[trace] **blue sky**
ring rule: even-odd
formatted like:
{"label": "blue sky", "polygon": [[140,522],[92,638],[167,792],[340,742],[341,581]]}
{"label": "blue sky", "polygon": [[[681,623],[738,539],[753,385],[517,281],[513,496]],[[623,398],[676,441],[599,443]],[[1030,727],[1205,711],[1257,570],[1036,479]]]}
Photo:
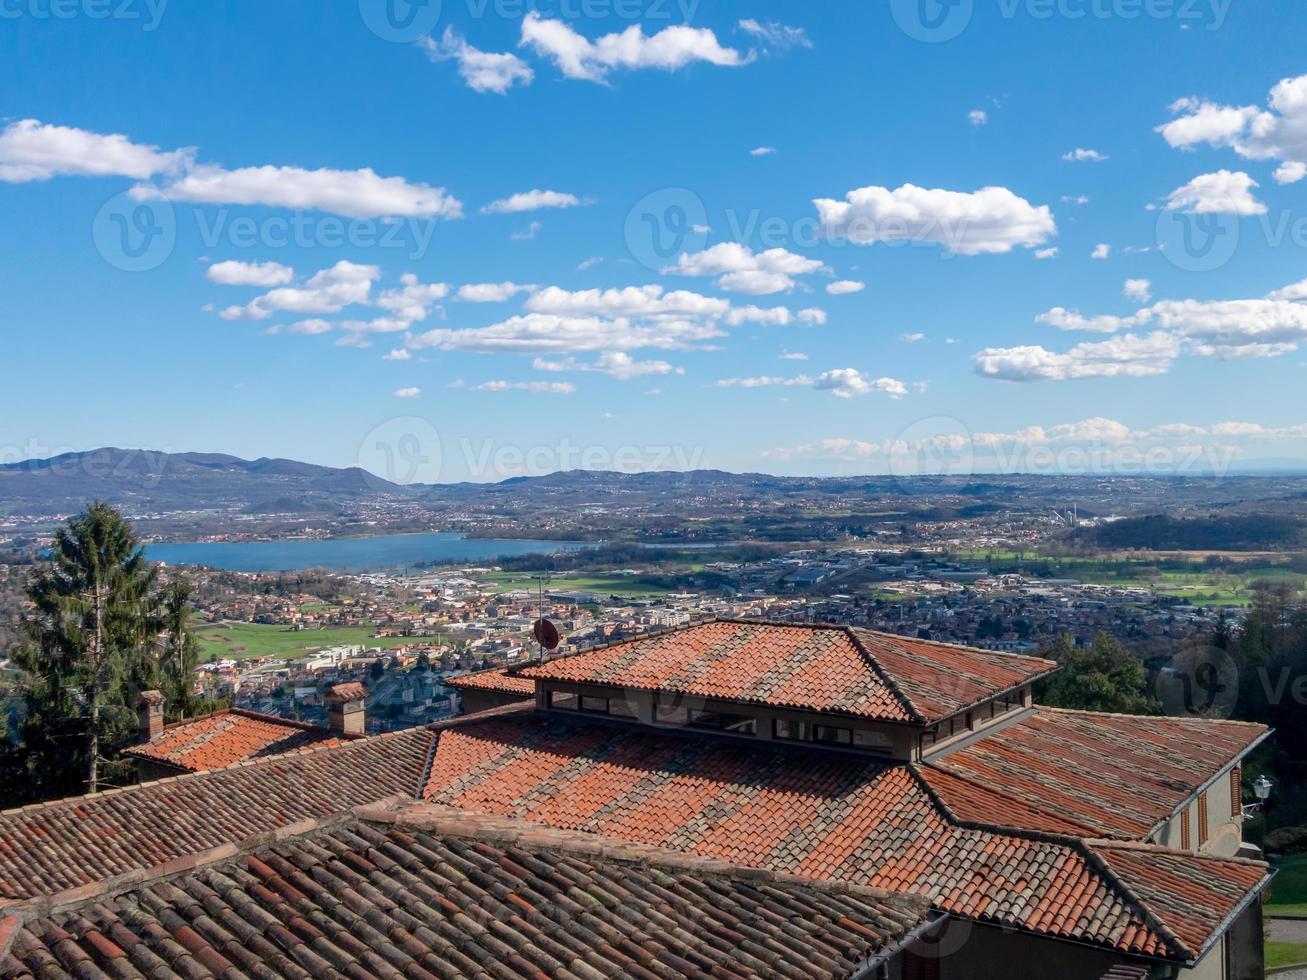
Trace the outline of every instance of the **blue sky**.
{"label": "blue sky", "polygon": [[8,368],[0,404],[0,451],[8,460],[104,445],[278,456],[368,468],[396,479],[482,480],[575,466],[623,469],[700,466],[788,473],[912,472],[912,468],[1197,470],[1275,460],[1307,461],[1307,424],[1299,389],[1307,379],[1307,165],[1307,13],[1294,4],[1121,0],[900,0],[871,4],[693,3],[689,0],[449,0],[410,8],[404,0],[204,4],[118,0],[0,0],[0,320]]}

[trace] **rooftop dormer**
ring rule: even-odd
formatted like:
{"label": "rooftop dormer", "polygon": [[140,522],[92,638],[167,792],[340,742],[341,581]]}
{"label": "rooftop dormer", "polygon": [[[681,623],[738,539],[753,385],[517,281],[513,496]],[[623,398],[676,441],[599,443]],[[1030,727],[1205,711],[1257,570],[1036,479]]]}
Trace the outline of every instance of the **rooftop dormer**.
{"label": "rooftop dormer", "polygon": [[727,737],[818,744],[834,749],[908,761],[936,754],[1030,705],[1030,684],[1057,669],[1054,661],[1010,655],[847,627],[738,621],[713,621],[513,669],[508,673],[534,682],[537,707],[547,711],[592,713],[654,728],[687,728],[715,731]]}

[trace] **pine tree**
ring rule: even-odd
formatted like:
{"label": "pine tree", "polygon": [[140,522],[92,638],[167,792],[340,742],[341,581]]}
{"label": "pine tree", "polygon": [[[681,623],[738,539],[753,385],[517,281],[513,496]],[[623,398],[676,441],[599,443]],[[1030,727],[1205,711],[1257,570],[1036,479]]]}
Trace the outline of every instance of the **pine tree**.
{"label": "pine tree", "polygon": [[127,673],[140,673],[143,665],[137,658],[148,645],[152,628],[151,603],[156,574],[128,523],[114,508],[96,501],[55,534],[50,562],[37,571],[26,591],[34,609],[24,622],[30,643],[18,654],[17,662],[30,676],[23,740],[29,773],[53,787],[81,776],[85,793],[99,790],[103,745],[124,731],[126,721],[132,717]]}
{"label": "pine tree", "polygon": [[158,623],[162,648],[159,659],[162,690],[166,698],[168,715],[178,718],[191,716],[196,712],[198,701],[194,693],[195,673],[199,655],[198,644],[191,627],[192,600],[195,586],[187,577],[177,577],[166,586],[161,597]]}

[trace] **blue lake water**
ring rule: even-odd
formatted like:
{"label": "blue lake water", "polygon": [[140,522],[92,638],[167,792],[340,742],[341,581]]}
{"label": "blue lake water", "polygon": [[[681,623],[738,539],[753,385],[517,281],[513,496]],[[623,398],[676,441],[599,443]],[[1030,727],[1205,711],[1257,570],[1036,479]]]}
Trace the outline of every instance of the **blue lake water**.
{"label": "blue lake water", "polygon": [[426,533],[318,540],[153,544],[146,547],[147,558],[173,564],[196,564],[233,571],[260,572],[323,568],[352,572],[399,568],[420,562],[475,561],[537,553],[548,553],[594,547],[590,543],[515,539],[472,539],[456,533]]}

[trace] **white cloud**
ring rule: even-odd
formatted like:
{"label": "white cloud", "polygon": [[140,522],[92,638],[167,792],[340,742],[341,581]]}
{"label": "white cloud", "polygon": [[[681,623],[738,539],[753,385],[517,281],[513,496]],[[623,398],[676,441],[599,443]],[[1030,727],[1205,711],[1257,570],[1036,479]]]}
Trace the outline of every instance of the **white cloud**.
{"label": "white cloud", "polygon": [[[1135,327],[1148,320],[1148,315],[1134,315],[1127,317],[1109,315],[1085,316],[1078,311],[1059,307],[1055,307],[1035,317],[1036,321],[1062,330],[1085,331],[1111,333],[1127,328]],[[1147,280],[1138,280],[1145,283],[1146,290]]]}
{"label": "white cloud", "polygon": [[739,29],[752,36],[763,45],[763,53],[784,53],[796,47],[811,48],[812,44],[803,29],[782,24],[775,21],[767,21],[761,22],[755,19],[741,19],[738,24]]}
{"label": "white cloud", "polygon": [[520,391],[549,394],[570,394],[576,391],[575,385],[567,382],[511,382],[503,380],[496,380],[482,383],[473,387],[471,390],[493,392]]}
{"label": "white cloud", "polygon": [[1151,284],[1150,280],[1142,278],[1125,279],[1122,290],[1124,296],[1141,303],[1146,303],[1151,297]]}
{"label": "white cloud", "polygon": [[516,193],[507,198],[496,200],[481,209],[484,214],[509,214],[526,212],[549,208],[567,208],[579,206],[585,202],[573,194],[548,190],[534,189],[529,191]]}
{"label": "white cloud", "polygon": [[421,397],[421,389],[417,387],[404,387],[394,390],[394,397],[402,399],[411,399]]}
{"label": "white cloud", "polygon": [[1035,250],[1034,255],[1035,258],[1041,260],[1056,258],[1059,254],[1059,249],[1056,247],[1050,247]]}
{"label": "white cloud", "polygon": [[593,256],[584,260],[578,264],[577,269],[579,271],[585,271],[595,266],[600,264],[604,261],[602,257]]}
{"label": "white cloud", "polygon": [[570,357],[556,362],[537,357],[533,362],[533,368],[541,371],[565,373],[576,372],[593,372],[602,373],[623,381],[651,375],[681,374],[684,370],[675,368],[668,362],[659,360],[636,361],[629,354],[619,351],[602,352],[593,363],[580,362]]}
{"label": "white cloud", "polygon": [[608,34],[591,41],[578,33],[562,20],[541,17],[536,11],[529,11],[522,22],[520,45],[532,48],[541,56],[550,59],[566,77],[604,83],[611,70],[652,68],[674,71],[696,61],[730,67],[746,64],[750,59],[733,49],[722,47],[711,29],[671,26],[648,37],[639,25],[633,25],[622,32]]}
{"label": "white cloud", "polygon": [[1265,214],[1266,206],[1252,195],[1251,190],[1259,185],[1247,173],[1224,170],[1198,176],[1185,185],[1171,192],[1167,200],[1166,209],[1201,214],[1205,213],[1247,215]]}
{"label": "white cloud", "polygon": [[293,323],[287,328],[290,332],[307,335],[316,335],[329,332],[333,329],[333,325],[328,321],[318,318],[312,318]]}
{"label": "white cloud", "polygon": [[798,386],[807,387],[813,385],[813,379],[805,374],[789,378],[763,375],[765,376],[731,378],[721,379],[715,382],[715,386],[725,388],[739,387],[748,389],[764,387],[779,386],[787,387]]}
{"label": "white cloud", "polygon": [[744,245],[732,242],[724,242],[697,253],[681,253],[675,266],[664,268],[662,273],[692,276],[715,276],[717,285],[722,289],[754,295],[764,295],[791,289],[795,284],[794,276],[810,274],[825,268],[819,260],[809,259],[781,248],[774,248],[756,253]]}
{"label": "white cloud", "polygon": [[1170,107],[1176,118],[1155,128],[1172,147],[1189,149],[1201,144],[1230,148],[1243,158],[1257,160],[1279,159],[1281,166],[1275,171],[1275,179],[1281,183],[1292,183],[1307,176],[1307,75],[1281,79],[1269,92],[1267,107],[1222,105],[1194,97],[1180,99]]}
{"label": "white cloud", "polygon": [[905,383],[892,378],[885,377],[870,379],[854,368],[845,368],[823,372],[814,383],[814,387],[821,390],[829,390],[838,397],[845,398],[868,395],[874,392],[884,392],[894,399],[902,398],[908,393]]}
{"label": "white cloud", "polygon": [[911,333],[905,333],[900,335],[900,339],[904,342],[909,343],[916,343],[925,339],[925,334],[920,332],[915,332]]}
{"label": "white cloud", "polygon": [[1077,344],[1065,353],[1058,354],[1039,346],[1022,346],[1007,348],[986,348],[974,356],[977,372],[983,376],[1012,381],[1057,380],[1154,375],[1166,372],[1180,352],[1180,341],[1171,334],[1159,331],[1142,337],[1128,333],[1102,342]]}
{"label": "white cloud", "polygon": [[448,285],[443,283],[424,284],[420,282],[415,274],[406,273],[401,276],[401,287],[389,289],[380,293],[373,305],[390,313],[396,320],[403,320],[407,324],[425,319],[432,305],[445,297],[449,291]]}
{"label": "white cloud", "polygon": [[1277,183],[1284,184],[1295,183],[1307,175],[1307,163],[1300,161],[1290,161],[1281,164],[1274,172],[1273,176]]}
{"label": "white cloud", "polygon": [[865,284],[859,281],[847,280],[837,280],[826,285],[825,289],[828,294],[835,295],[844,295],[859,292],[865,289]]}
{"label": "white cloud", "polygon": [[407,350],[402,348],[392,349],[393,350],[383,356],[383,360],[392,361],[408,361],[412,359],[412,354]]}
{"label": "white cloud", "polygon": [[[872,440],[835,437],[764,451],[762,457],[781,460],[822,459],[861,463],[899,458],[896,462],[909,464],[924,453],[933,459],[940,452],[958,454],[969,451],[978,460],[986,460],[985,465],[1005,472],[1028,470],[1033,459],[1021,450],[1033,448],[1073,447],[1096,450],[1090,458],[1079,455],[1071,458],[1109,464],[1116,459],[1134,468],[1140,464],[1139,450],[1167,448],[1176,453],[1176,464],[1191,462],[1203,465],[1228,460],[1241,443],[1307,439],[1307,425],[1272,427],[1250,422],[1231,421],[1205,426],[1173,422],[1148,429],[1134,429],[1120,421],[1099,417],[1047,426],[1030,425],[1014,431],[962,433],[947,431],[912,440]],[[1202,452],[1203,447],[1217,452]]]}
{"label": "white cloud", "polygon": [[796,316],[799,322],[806,326],[820,326],[827,324],[827,315],[825,311],[818,308],[805,308],[797,311]]}
{"label": "white cloud", "polygon": [[548,286],[533,293],[524,304],[525,310],[535,313],[644,317],[688,316],[693,317],[724,317],[730,310],[730,301],[683,290],[667,292],[659,285],[568,291],[556,286]]}
{"label": "white cloud", "polygon": [[0,132],[0,181],[14,183],[48,180],[56,176],[118,176],[141,180],[163,173],[175,172],[189,166],[194,153],[193,148],[163,152],[156,146],[137,144],[120,134],[101,134],[75,128],[41,123],[33,118],[12,122]]}
{"label": "white cloud", "polygon": [[287,284],[294,278],[294,268],[274,262],[246,262],[234,260],[228,260],[213,264],[207,269],[206,276],[210,282],[227,285],[247,285],[267,288]]}
{"label": "white cloud", "polygon": [[973,109],[968,114],[968,120],[972,126],[978,127],[983,126],[988,123],[988,115],[986,111],[981,109]]}
{"label": "white cloud", "polygon": [[530,354],[546,354],[651,348],[667,350],[690,349],[725,335],[715,323],[687,317],[661,318],[645,323],[622,317],[611,319],[605,317],[528,313],[486,327],[457,329],[435,329],[409,338],[408,347],[481,352],[508,352]]}
{"label": "white cloud", "polygon": [[1109,258],[1111,249],[1110,245],[1106,243],[1098,243],[1091,252],[1090,259],[1103,260]]}
{"label": "white cloud", "polygon": [[355,218],[405,217],[437,217],[451,219],[463,216],[461,203],[442,188],[411,182],[399,177],[381,177],[369,168],[349,171],[329,169],[308,170],[295,167],[263,166],[228,170],[212,165],[198,165],[182,176],[158,186],[141,184],[132,189],[138,198],[163,197],[170,200],[212,204],[260,205],[327,212]]}
{"label": "white cloud", "polygon": [[276,311],[313,314],[338,312],[348,305],[367,302],[372,284],[380,275],[379,267],[372,265],[360,265],[342,259],[336,265],[318,272],[300,287],[287,286],[274,289],[243,306],[228,307],[219,314],[223,319],[266,319]]}
{"label": "white cloud", "polygon": [[1089,203],[1089,198],[1085,195],[1064,195],[1060,200],[1064,203],[1079,205],[1085,205]]}
{"label": "white cloud", "polygon": [[1041,244],[1057,231],[1048,206],[1036,207],[1004,187],[987,187],[972,193],[924,188],[906,184],[894,190],[872,185],[847,192],[844,202],[825,198],[813,200],[826,233],[861,244],[895,241],[909,241],[938,244],[957,254],[1004,253],[1019,245],[1031,248]]}
{"label": "white cloud", "polygon": [[798,352],[784,352],[779,356],[782,360],[805,361],[809,360],[809,354]]}
{"label": "white cloud", "polygon": [[459,74],[472,90],[479,92],[507,93],[515,83],[530,84],[534,76],[532,69],[514,54],[486,52],[472,46],[448,26],[439,41],[429,36],[421,39],[419,43],[433,61],[456,60]]}
{"label": "white cloud", "polygon": [[1108,157],[1096,150],[1088,148],[1076,148],[1063,154],[1062,160],[1070,162],[1101,162],[1107,160]]}
{"label": "white cloud", "polygon": [[749,153],[752,156],[757,157],[775,154],[777,152],[774,147],[766,146],[759,146],[750,150]]}
{"label": "white cloud", "polygon": [[458,289],[456,297],[459,301],[476,303],[505,301],[520,293],[533,291],[538,287],[528,284],[522,284],[507,281],[499,283],[464,284]]}
{"label": "white cloud", "polygon": [[534,239],[539,232],[543,229],[543,224],[538,221],[531,221],[527,228],[511,233],[509,239],[515,241],[525,241]]}

